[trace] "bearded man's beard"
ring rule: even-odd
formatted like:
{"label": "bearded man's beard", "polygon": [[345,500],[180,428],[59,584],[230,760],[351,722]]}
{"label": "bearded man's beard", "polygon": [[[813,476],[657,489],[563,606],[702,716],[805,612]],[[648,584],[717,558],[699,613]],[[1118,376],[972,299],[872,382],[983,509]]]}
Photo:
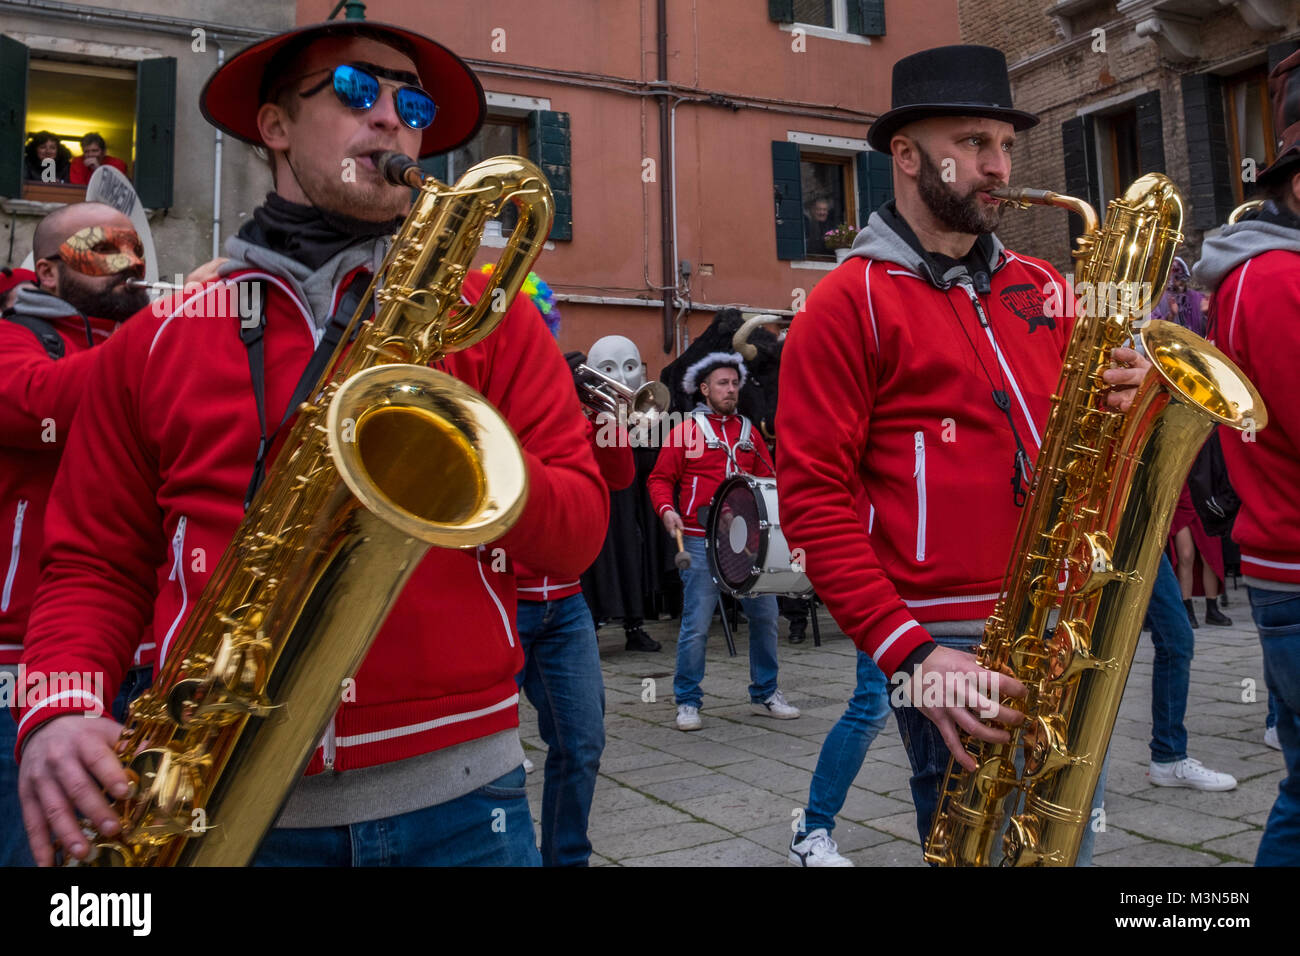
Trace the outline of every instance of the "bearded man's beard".
{"label": "bearded man's beard", "polygon": [[130,288],[124,283],[135,276],[131,274],[121,274],[113,285],[106,289],[99,289],[85,285],[80,278],[70,270],[65,269],[60,277],[58,295],[84,315],[115,322],[123,322],[150,304],[147,292],[143,289]]}
{"label": "bearded man's beard", "polygon": [[965,234],[982,234],[994,232],[999,225],[1003,207],[1001,203],[992,205],[985,204],[979,195],[979,190],[974,188],[964,196],[959,196],[949,183],[944,182],[940,169],[931,159],[926,150],[920,150],[921,164],[918,187],[920,197],[933,216],[952,231]]}

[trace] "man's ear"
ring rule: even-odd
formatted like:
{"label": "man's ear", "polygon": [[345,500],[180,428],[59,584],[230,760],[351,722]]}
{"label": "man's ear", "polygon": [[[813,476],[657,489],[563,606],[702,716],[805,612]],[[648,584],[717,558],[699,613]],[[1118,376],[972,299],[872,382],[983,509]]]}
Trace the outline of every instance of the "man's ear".
{"label": "man's ear", "polygon": [[289,142],[287,127],[287,116],[283,108],[273,103],[263,103],[259,109],[257,115],[257,124],[259,134],[268,151],[283,150],[288,148]]}
{"label": "man's ear", "polygon": [[890,146],[895,166],[902,172],[910,177],[918,177],[921,165],[920,145],[910,136],[897,132],[891,139]]}
{"label": "man's ear", "polygon": [[57,267],[54,262],[48,259],[40,259],[35,262],[34,268],[40,289],[51,294],[56,294],[58,283],[58,274]]}

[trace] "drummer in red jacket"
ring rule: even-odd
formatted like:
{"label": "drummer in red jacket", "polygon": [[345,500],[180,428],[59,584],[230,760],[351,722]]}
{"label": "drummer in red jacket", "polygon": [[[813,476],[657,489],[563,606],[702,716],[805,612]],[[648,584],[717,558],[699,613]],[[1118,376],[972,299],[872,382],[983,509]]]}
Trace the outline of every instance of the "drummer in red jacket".
{"label": "drummer in red jacket", "polygon": [[[100,673],[111,695],[150,614],[163,661],[240,523],[261,446],[274,456],[289,426],[276,430],[319,342],[352,315],[410,203],[410,188],[390,185],[375,169],[378,150],[426,157],[469,141],[483,121],[483,92],[462,60],[422,34],[372,22],[346,21],[307,27],[261,41],[234,56],[210,79],[200,100],[204,114],[227,133],[265,146],[273,159],[275,190],[228,245],[224,278],[137,315],[101,350],[50,500],[43,574],[23,656],[28,668]],[[601,547],[608,505],[566,366],[533,304],[519,296],[492,335],[437,365],[483,394],[511,424],[523,448],[530,493],[521,519],[499,542],[473,550],[430,549],[398,599],[257,856],[258,864],[399,865],[538,864],[524,782],[515,679],[523,660],[514,626],[514,577],[498,554],[576,578]],[[24,711],[19,730],[23,818],[38,862],[51,863],[50,830],[76,858],[90,851],[75,815],[85,815],[108,837],[120,828],[99,790],[121,797],[129,783],[112,751],[120,728],[108,718],[84,718],[95,704],[52,697]],[[235,283],[257,281],[263,288],[261,318],[231,308]],[[486,280],[472,273],[463,288],[469,302],[482,293]]]}
{"label": "drummer in red jacket", "polygon": [[[839,625],[887,678],[898,674],[942,687],[998,688],[1003,695],[1024,696],[1022,683],[981,669],[972,653],[999,591],[1070,335],[1066,281],[1048,263],[1011,252],[994,235],[1002,209],[988,191],[1008,185],[1016,130],[1036,125],[1037,118],[1012,107],[1004,54],[983,46],[951,46],[916,53],[894,64],[892,108],[867,133],[873,148],[892,156],[896,199],[875,210],[844,263],[819,283],[793,323],[784,348],[777,419],[783,459],[779,482],[783,528],[792,547],[805,549],[809,577]],[[932,707],[897,706],[895,712],[913,771],[911,786],[921,840],[927,837],[949,755],[974,770],[957,730],[988,741],[1007,741],[1007,732],[978,719],[1019,724],[1022,714],[972,690]],[[1104,371],[1106,382],[1126,389],[1140,381],[1148,364],[1129,349],[1115,349],[1115,360],[1140,367]],[[865,517],[857,506],[864,488],[873,507]]]}
{"label": "drummer in red jacket", "polygon": [[[690,568],[680,571],[683,582],[683,607],[674,683],[677,728],[684,731],[699,730],[707,637],[719,593],[709,569],[701,508],[707,506],[724,478],[741,472],[768,478],[776,473],[764,440],[753,433],[751,421],[736,412],[739,393],[748,372],[739,354],[718,352],[708,354],[687,369],[681,385],[685,393],[702,397],[689,417],[671,432],[648,480],[649,496],[669,535],[682,531],[685,549],[692,558]],[[779,719],[796,719],[800,712],[786,700],[778,686],[777,634],[778,605],[773,594],[741,599],[750,628],[750,696],[754,712]]]}

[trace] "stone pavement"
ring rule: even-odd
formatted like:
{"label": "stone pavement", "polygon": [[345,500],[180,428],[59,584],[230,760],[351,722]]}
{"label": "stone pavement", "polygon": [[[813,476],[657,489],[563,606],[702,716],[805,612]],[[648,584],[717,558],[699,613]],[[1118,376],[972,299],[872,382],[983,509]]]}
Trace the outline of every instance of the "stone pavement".
{"label": "stone pavement", "polygon": [[[657,654],[625,652],[617,624],[601,629],[601,653],[607,704],[607,740],[590,823],[594,863],[632,866],[785,865],[794,814],[802,809],[823,738],[842,713],[854,687],[854,647],[821,608],[822,646],[788,644],[781,621],[781,687],[802,714],[796,721],[776,721],[749,710],[747,644],[744,624],[737,636],[738,656],[729,660],[718,621],[710,638],[701,731],[686,733],[675,730],[672,687],[677,621],[647,622],[647,630],[665,646]],[[1210,866],[1251,864],[1283,771],[1282,754],[1263,745],[1266,699],[1259,646],[1243,588],[1231,593],[1233,628],[1199,627],[1188,703],[1189,754],[1216,770],[1232,773],[1240,783],[1233,792],[1211,793],[1148,785],[1152,643],[1143,634],[1111,744],[1104,830],[1097,835],[1094,864],[1108,866]],[[922,866],[908,781],[911,772],[893,720],[872,745],[833,832],[841,852],[859,866]],[[545,751],[537,732],[535,711],[525,701],[521,707],[521,734],[527,754],[538,767],[527,783],[534,819],[539,815]],[[1243,681],[1254,681],[1255,701],[1243,702]],[[645,701],[647,679],[654,682],[655,701]]]}

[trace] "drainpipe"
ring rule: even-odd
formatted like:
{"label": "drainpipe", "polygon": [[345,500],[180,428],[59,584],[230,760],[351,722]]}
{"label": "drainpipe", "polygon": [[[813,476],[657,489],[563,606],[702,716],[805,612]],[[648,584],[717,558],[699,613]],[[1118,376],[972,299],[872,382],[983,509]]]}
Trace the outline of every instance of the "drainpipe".
{"label": "drainpipe", "polygon": [[[673,166],[669,94],[665,91],[659,94],[659,115],[660,151],[659,171],[661,186],[661,219],[663,294],[662,331],[662,346],[665,354],[670,354],[674,344],[674,300],[677,287],[674,242],[673,189]],[[666,88],[668,80],[668,57],[667,0],[657,0],[657,81]]]}
{"label": "drainpipe", "polygon": [[[215,134],[214,157],[214,179],[212,205],[212,259],[219,257],[221,248],[221,199],[223,134],[219,127]],[[224,62],[224,49],[218,42],[217,47],[217,62],[219,71]]]}

